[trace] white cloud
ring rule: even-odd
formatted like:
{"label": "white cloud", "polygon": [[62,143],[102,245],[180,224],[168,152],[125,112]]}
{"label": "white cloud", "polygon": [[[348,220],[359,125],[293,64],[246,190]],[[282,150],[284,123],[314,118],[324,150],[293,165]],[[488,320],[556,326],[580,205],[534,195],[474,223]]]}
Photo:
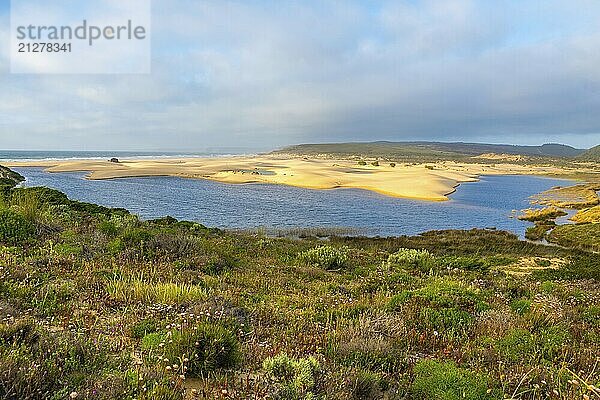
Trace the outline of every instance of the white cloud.
{"label": "white cloud", "polygon": [[[67,142],[70,148],[197,149],[214,146],[268,146],[318,140],[449,139],[502,141],[508,139],[532,143],[560,140],[580,145],[591,145],[600,140],[599,94],[600,74],[600,28],[587,22],[600,16],[600,7],[583,0],[572,6],[588,5],[586,17],[573,14],[567,2],[549,1],[547,11],[537,9],[532,2],[508,1],[502,4],[471,0],[418,1],[409,3],[389,2],[377,7],[359,2],[261,2],[156,0],[153,12],[153,75],[75,76],[0,76],[0,138],[5,147],[24,147],[23,136],[40,146],[63,148]],[[564,17],[559,28],[553,23],[558,14]]]}

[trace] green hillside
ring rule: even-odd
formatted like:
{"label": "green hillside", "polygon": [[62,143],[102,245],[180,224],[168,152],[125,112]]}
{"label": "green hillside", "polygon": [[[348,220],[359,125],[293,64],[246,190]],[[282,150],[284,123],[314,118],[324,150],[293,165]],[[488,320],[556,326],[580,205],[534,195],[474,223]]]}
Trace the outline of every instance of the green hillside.
{"label": "green hillside", "polygon": [[315,154],[327,154],[349,156],[363,156],[393,158],[419,158],[423,157],[451,159],[475,156],[488,153],[519,155],[534,157],[575,157],[585,152],[567,145],[557,144],[546,144],[539,146],[524,146],[458,142],[454,143],[436,142],[395,142],[379,141],[367,143],[339,143],[303,144],[286,147],[274,153]]}
{"label": "green hillside", "polygon": [[587,160],[600,160],[600,145],[597,145],[579,155],[578,159],[579,158]]}

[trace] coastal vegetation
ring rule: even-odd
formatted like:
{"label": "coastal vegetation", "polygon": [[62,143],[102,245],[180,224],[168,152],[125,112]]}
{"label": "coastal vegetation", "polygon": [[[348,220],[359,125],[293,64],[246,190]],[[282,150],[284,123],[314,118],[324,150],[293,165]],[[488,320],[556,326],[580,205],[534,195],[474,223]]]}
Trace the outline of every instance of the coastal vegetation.
{"label": "coastal vegetation", "polygon": [[[380,142],[303,144],[291,146],[275,151],[274,154],[289,154],[331,157],[366,157],[403,160],[422,160],[426,161],[445,160],[462,160],[486,154],[495,155],[507,155],[506,160],[517,161],[559,159],[569,159],[576,160],[590,158],[594,151],[586,151],[559,144],[546,144],[539,146],[527,146],[505,145],[475,143],[419,142],[396,142],[378,141]],[[509,156],[523,156],[515,159]]]}
{"label": "coastal vegetation", "polygon": [[68,199],[63,193],[46,188],[17,188],[18,178],[5,180],[0,203],[0,399],[230,399],[253,398],[292,399],[591,399],[600,397],[600,255],[593,252],[600,244],[599,224],[556,226],[549,234],[562,246],[546,246],[520,240],[511,233],[493,230],[437,231],[411,237],[377,238],[331,236],[319,239],[306,230],[302,239],[278,238],[258,232],[228,232],[169,217],[145,221],[123,209],[113,209]]}
{"label": "coastal vegetation", "polygon": [[523,214],[518,217],[519,220],[534,222],[539,222],[544,221],[553,220],[558,217],[567,215],[566,212],[556,207],[550,206],[552,207],[548,207],[540,209],[528,209],[523,211]]}
{"label": "coastal vegetation", "polygon": [[552,206],[560,208],[582,209],[592,207],[600,204],[600,199],[597,193],[600,189],[600,184],[596,183],[588,183],[571,186],[554,188],[537,195],[533,199],[534,203],[542,205]]}

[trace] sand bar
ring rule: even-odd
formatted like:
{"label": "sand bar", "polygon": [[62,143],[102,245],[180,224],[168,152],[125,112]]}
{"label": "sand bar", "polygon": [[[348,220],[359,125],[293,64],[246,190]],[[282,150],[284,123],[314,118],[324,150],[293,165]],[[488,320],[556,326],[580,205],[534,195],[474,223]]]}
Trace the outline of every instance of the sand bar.
{"label": "sand bar", "polygon": [[88,172],[86,179],[108,179],[128,177],[171,176],[188,178],[207,179],[231,184],[254,183],[281,184],[312,189],[354,188],[368,190],[390,196],[435,201],[445,201],[460,183],[476,181],[480,175],[506,175],[511,174],[544,175],[557,175],[566,174],[573,171],[550,166],[539,166],[508,164],[485,165],[478,163],[460,163],[448,161],[424,164],[398,164],[394,167],[382,162],[380,166],[367,165],[361,166],[354,160],[315,159],[304,157],[294,157],[265,155],[213,158],[182,158],[140,159],[122,160],[117,163],[99,160],[64,160],[8,162],[2,164],[11,167],[41,167],[50,172]]}

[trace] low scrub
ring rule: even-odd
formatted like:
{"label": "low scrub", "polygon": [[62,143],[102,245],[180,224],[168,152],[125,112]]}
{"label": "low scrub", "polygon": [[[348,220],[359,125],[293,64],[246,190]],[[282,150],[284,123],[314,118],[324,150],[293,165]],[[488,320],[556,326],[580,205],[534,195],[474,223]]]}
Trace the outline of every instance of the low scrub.
{"label": "low scrub", "polygon": [[320,368],[318,361],[314,357],[302,358],[293,358],[284,353],[280,353],[279,355],[265,359],[263,363],[263,368],[267,375],[279,382],[279,387],[276,394],[276,398],[285,399],[295,399],[314,398],[314,391],[316,387],[316,381]]}
{"label": "low scrub", "polygon": [[241,360],[240,346],[234,333],[222,326],[211,323],[201,323],[201,324],[183,329],[169,331],[167,335],[160,337],[164,340],[158,345],[164,349],[161,360],[167,369],[175,374],[186,375],[190,377],[200,377],[209,372],[221,369],[227,369],[235,367]]}
{"label": "low scrub", "polygon": [[426,250],[402,248],[396,252],[389,255],[386,264],[387,268],[400,268],[417,269],[426,271],[433,267],[434,263],[434,257]]}
{"label": "low scrub", "polygon": [[35,228],[34,224],[22,215],[12,210],[6,209],[0,211],[0,242],[8,244],[17,244],[28,240],[34,237],[35,233]]}
{"label": "low scrub", "polygon": [[324,246],[320,246],[300,253],[298,257],[303,264],[307,265],[317,267],[329,270],[343,268],[348,262],[348,248],[337,248],[326,245]]}
{"label": "low scrub", "polygon": [[488,400],[503,399],[502,392],[489,387],[489,383],[486,377],[458,367],[453,363],[430,360],[422,360],[417,363],[414,368],[415,379],[411,387],[411,392],[416,399],[455,400],[464,399],[469,400]]}
{"label": "low scrub", "polygon": [[544,221],[556,219],[558,217],[567,215],[568,214],[564,211],[555,207],[548,207],[541,209],[532,209],[524,210],[522,215],[518,216],[518,220],[533,222]]}

